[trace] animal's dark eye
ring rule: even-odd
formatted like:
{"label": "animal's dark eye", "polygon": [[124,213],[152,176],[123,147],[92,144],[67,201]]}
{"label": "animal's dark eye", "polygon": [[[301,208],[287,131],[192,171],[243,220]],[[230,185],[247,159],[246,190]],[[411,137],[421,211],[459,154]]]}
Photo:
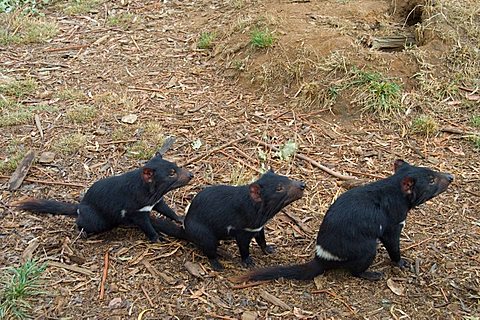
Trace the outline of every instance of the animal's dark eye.
{"label": "animal's dark eye", "polygon": [[435,177],[434,176],[430,176],[429,179],[429,184],[434,184],[435,182]]}
{"label": "animal's dark eye", "polygon": [[175,169],[171,169],[169,173],[169,176],[172,177],[176,176],[176,174],[177,174]]}
{"label": "animal's dark eye", "polygon": [[278,185],[276,188],[276,192],[282,192],[284,189],[283,185]]}

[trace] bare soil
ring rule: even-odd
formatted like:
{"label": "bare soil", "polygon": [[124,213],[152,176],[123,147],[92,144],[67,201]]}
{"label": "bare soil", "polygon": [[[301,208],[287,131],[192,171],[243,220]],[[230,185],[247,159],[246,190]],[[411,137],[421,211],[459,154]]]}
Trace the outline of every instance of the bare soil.
{"label": "bare soil", "polygon": [[[22,104],[56,106],[56,111],[39,112],[44,138],[33,121],[27,124],[1,128],[0,140],[5,147],[14,138],[19,148],[56,152],[53,163],[35,163],[19,191],[7,190],[8,174],[4,172],[0,193],[0,266],[17,266],[30,243],[39,244],[32,256],[44,262],[55,261],[45,271],[46,294],[34,302],[33,318],[44,319],[241,319],[282,319],[305,318],[327,319],[472,319],[480,315],[480,214],[479,209],[480,183],[478,149],[461,135],[442,130],[428,138],[408,131],[410,117],[404,114],[389,120],[360,110],[346,95],[328,107],[302,103],[302,80],[328,76],[305,62],[301,73],[283,78],[291,61],[319,61],[339,50],[359,67],[371,67],[401,82],[406,105],[413,112],[432,110],[441,128],[454,127],[461,131],[472,131],[468,121],[473,103],[455,97],[432,109],[411,98],[423,95],[415,75],[423,68],[409,51],[387,52],[373,51],[362,43],[368,37],[386,35],[393,29],[412,34],[414,26],[401,28],[416,3],[412,1],[396,1],[370,0],[348,1],[129,1],[105,1],[90,13],[70,16],[52,8],[45,15],[57,22],[61,32],[48,43],[0,47],[1,72],[16,79],[34,78],[40,85],[34,94],[23,99]],[[143,163],[130,153],[138,141],[144,141],[146,149],[156,151],[158,136],[176,136],[176,142],[165,158],[185,166],[196,175],[190,185],[167,194],[167,202],[180,214],[203,185],[223,183],[247,183],[258,176],[261,165],[307,183],[306,196],[287,207],[266,226],[267,242],[276,245],[276,253],[265,257],[254,243],[251,251],[257,266],[298,263],[312,259],[316,233],[328,206],[346,189],[341,181],[302,159],[280,160],[273,150],[241,137],[248,135],[279,147],[291,139],[299,145],[298,152],[343,174],[371,181],[390,175],[396,158],[456,175],[448,191],[411,212],[401,239],[404,257],[412,266],[404,271],[392,266],[382,245],[372,268],[385,272],[384,280],[373,282],[357,279],[343,272],[329,272],[310,282],[282,280],[238,288],[229,279],[247,271],[239,263],[238,250],[233,242],[223,242],[225,272],[212,272],[207,259],[193,245],[174,239],[151,245],[140,231],[133,228],[121,228],[89,239],[81,239],[71,217],[40,216],[16,210],[11,204],[30,196],[76,202],[84,190],[99,178],[124,172]],[[248,43],[251,21],[260,21],[276,32],[277,41],[271,49],[253,50]],[[439,74],[443,66],[434,64],[450,49],[449,44],[431,36],[418,48]],[[87,137],[83,146],[73,153],[63,153],[53,147],[61,138],[77,132]],[[95,106],[97,115],[86,122],[76,122],[65,115],[78,104]],[[200,32],[215,30],[218,36],[213,50],[196,49]],[[137,18],[125,25],[107,26],[106,17],[123,12],[131,13]],[[106,253],[109,258],[104,299],[98,298]],[[62,98],[57,94],[67,89],[80,91],[79,98]],[[195,276],[186,270],[185,263],[196,263],[202,272]],[[135,124],[124,123],[120,119],[129,113],[139,116]],[[233,68],[234,60],[246,61],[246,70]],[[0,148],[0,160],[9,158],[7,148]],[[285,302],[275,304],[266,292]],[[393,293],[391,286],[402,289],[400,294]],[[160,131],[148,131],[153,125]],[[239,21],[248,27],[238,28]],[[201,147],[192,143],[200,139]]]}

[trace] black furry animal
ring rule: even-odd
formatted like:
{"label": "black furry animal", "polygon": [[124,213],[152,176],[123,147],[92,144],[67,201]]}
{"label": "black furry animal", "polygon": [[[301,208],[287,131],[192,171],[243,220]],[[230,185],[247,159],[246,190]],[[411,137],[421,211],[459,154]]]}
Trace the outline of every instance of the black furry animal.
{"label": "black furry animal", "polygon": [[329,269],[341,268],[349,270],[353,276],[374,280],[382,278],[382,273],[378,272],[367,271],[376,256],[377,238],[381,241],[387,250],[392,261],[399,267],[405,266],[406,262],[401,258],[399,239],[408,211],[445,191],[453,179],[453,175],[434,171],[428,168],[413,166],[402,160],[397,160],[394,165],[395,173],[390,177],[362,186],[349,190],[341,195],[329,208],[320,227],[318,232],[315,258],[308,263],[296,265],[272,267],[253,271],[233,280],[239,282],[251,280],[269,280],[281,278],[304,280],[309,280]]}
{"label": "black furry animal", "polygon": [[184,220],[184,234],[169,234],[174,236],[186,239],[196,244],[209,259],[213,269],[218,270],[224,269],[217,258],[217,248],[220,240],[235,238],[238,246],[243,264],[249,266],[254,264],[249,253],[249,245],[253,237],[264,253],[268,254],[274,251],[273,247],[266,244],[264,229],[264,225],[283,208],[294,201],[302,197],[305,186],[304,182],[292,180],[284,176],[279,175],[270,170],[264,174],[256,181],[248,185],[238,186],[220,185],[207,187],[196,195],[192,201]]}
{"label": "black furry animal", "polygon": [[142,167],[117,176],[108,177],[97,181],[90,187],[79,204],[68,203],[52,200],[44,200],[36,199],[20,202],[17,208],[38,213],[46,213],[77,216],[76,222],[79,229],[84,231],[87,235],[101,233],[120,225],[131,224],[138,226],[146,235],[150,241],[155,242],[161,238],[157,232],[170,227],[163,223],[157,223],[157,219],[150,216],[151,209],[155,210],[173,220],[181,222],[181,218],[163,201],[162,196],[169,191],[186,185],[192,178],[193,174],[184,169],[179,168],[176,164],[163,159],[161,155],[157,154]]}

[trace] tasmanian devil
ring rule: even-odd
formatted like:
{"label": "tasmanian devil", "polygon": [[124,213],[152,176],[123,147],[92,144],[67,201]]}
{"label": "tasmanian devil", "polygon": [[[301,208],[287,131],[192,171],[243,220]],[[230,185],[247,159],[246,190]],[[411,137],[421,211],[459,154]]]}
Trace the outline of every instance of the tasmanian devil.
{"label": "tasmanian devil", "polygon": [[[218,270],[224,269],[217,258],[217,248],[220,240],[229,239],[235,239],[238,246],[243,264],[248,266],[253,264],[249,251],[249,243],[254,238],[264,253],[272,253],[274,250],[272,246],[266,244],[264,229],[264,225],[283,208],[294,201],[302,197],[305,186],[304,182],[292,180],[284,176],[276,174],[271,170],[264,174],[256,181],[248,185],[239,186],[219,185],[207,187],[196,195],[192,201],[184,220],[184,235],[179,236],[196,244],[209,259],[213,269]],[[179,237],[178,234],[171,235]]]}
{"label": "tasmanian devil", "polygon": [[155,210],[169,218],[178,221],[183,220],[163,201],[162,196],[169,191],[186,185],[194,175],[172,162],[163,159],[159,152],[142,167],[117,176],[108,177],[97,181],[90,187],[81,201],[77,204],[48,200],[33,199],[20,202],[18,208],[38,213],[47,213],[76,216],[79,230],[83,230],[87,235],[100,233],[111,229],[119,225],[130,224],[138,226],[146,235],[150,241],[155,242],[160,239],[158,232],[166,228],[165,232],[172,233],[167,229],[175,227],[167,224],[155,224],[156,218],[150,216],[151,209]]}
{"label": "tasmanian devil", "polygon": [[233,280],[237,281],[260,280],[268,280],[282,278],[304,280],[309,280],[329,269],[341,268],[349,270],[353,276],[374,280],[382,278],[382,273],[367,271],[374,259],[376,254],[377,238],[383,243],[392,261],[399,267],[404,267],[407,263],[401,258],[399,241],[408,211],[445,191],[453,179],[453,175],[434,171],[428,168],[413,166],[402,160],[396,160],[394,166],[395,173],[390,177],[362,186],[349,190],[341,195],[329,208],[319,229],[316,248],[316,254],[313,260],[304,264],[297,265],[273,267],[255,270]]}

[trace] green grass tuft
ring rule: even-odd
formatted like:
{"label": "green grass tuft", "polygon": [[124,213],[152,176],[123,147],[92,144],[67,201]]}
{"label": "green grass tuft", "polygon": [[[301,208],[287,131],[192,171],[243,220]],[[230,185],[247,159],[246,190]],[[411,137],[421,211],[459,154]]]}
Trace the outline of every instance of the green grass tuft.
{"label": "green grass tuft", "polygon": [[21,98],[30,94],[34,92],[37,88],[37,84],[35,80],[30,78],[25,80],[16,80],[0,84],[0,94],[12,97]]}
{"label": "green grass tuft", "polygon": [[52,112],[56,111],[57,107],[53,106],[43,105],[33,105],[29,106],[22,104],[9,101],[4,101],[0,100],[0,128],[3,127],[25,124],[33,121],[33,117],[35,112],[43,111]]}
{"label": "green grass tuft", "polygon": [[213,41],[215,40],[216,36],[217,35],[213,32],[202,32],[198,41],[197,47],[200,49],[209,49],[213,47]]}
{"label": "green grass tuft", "polygon": [[58,33],[58,26],[54,23],[42,17],[23,16],[8,14],[0,14],[0,45],[19,44],[41,43],[50,39]]}
{"label": "green grass tuft", "polygon": [[128,148],[127,155],[133,158],[138,159],[146,160],[150,159],[161,146],[163,143],[165,138],[164,133],[163,135],[164,130],[161,125],[155,122],[147,122],[136,130],[141,133],[141,140],[136,142]]}
{"label": "green grass tuft", "polygon": [[274,44],[275,39],[272,33],[266,28],[262,30],[257,28],[252,31],[250,41],[253,47],[258,48],[265,48],[270,47]]}
{"label": "green grass tuft", "polygon": [[472,115],[471,121],[472,125],[477,128],[480,128],[480,116],[476,115],[474,115],[473,117]]}
{"label": "green grass tuft", "polygon": [[100,0],[72,0],[67,3],[66,8],[65,6],[63,10],[66,14],[70,15],[85,14],[97,8],[100,4]]}
{"label": "green grass tuft", "polygon": [[73,154],[77,152],[84,147],[87,141],[87,137],[80,133],[74,133],[62,137],[58,140],[56,142],[52,147],[53,150],[59,153],[69,155]]}
{"label": "green grass tuft", "polygon": [[431,116],[425,115],[421,115],[413,120],[411,128],[413,133],[422,134],[420,135],[429,136],[434,135],[438,130],[438,125],[436,121]]}
{"label": "green grass tuft", "polygon": [[31,307],[29,300],[34,297],[42,294],[41,287],[41,277],[46,268],[46,264],[39,265],[36,261],[28,261],[16,268],[12,267],[5,269],[2,279],[3,288],[0,293],[0,319],[27,319],[32,317],[29,314]]}
{"label": "green grass tuft", "polygon": [[111,27],[120,27],[123,29],[127,29],[133,24],[134,24],[137,19],[137,18],[134,14],[128,13],[120,13],[120,14],[109,16],[107,20],[107,25]]}
{"label": "green grass tuft", "polygon": [[76,105],[74,106],[66,112],[66,117],[68,120],[77,124],[85,123],[92,120],[97,116],[98,112],[97,108],[94,106],[87,105],[83,105],[79,104],[81,105]]}
{"label": "green grass tuft", "polygon": [[4,174],[9,174],[15,171],[16,168],[27,152],[24,147],[19,140],[15,139],[9,139],[6,146],[4,146],[4,150],[7,155],[5,159],[0,160],[0,172]]}

